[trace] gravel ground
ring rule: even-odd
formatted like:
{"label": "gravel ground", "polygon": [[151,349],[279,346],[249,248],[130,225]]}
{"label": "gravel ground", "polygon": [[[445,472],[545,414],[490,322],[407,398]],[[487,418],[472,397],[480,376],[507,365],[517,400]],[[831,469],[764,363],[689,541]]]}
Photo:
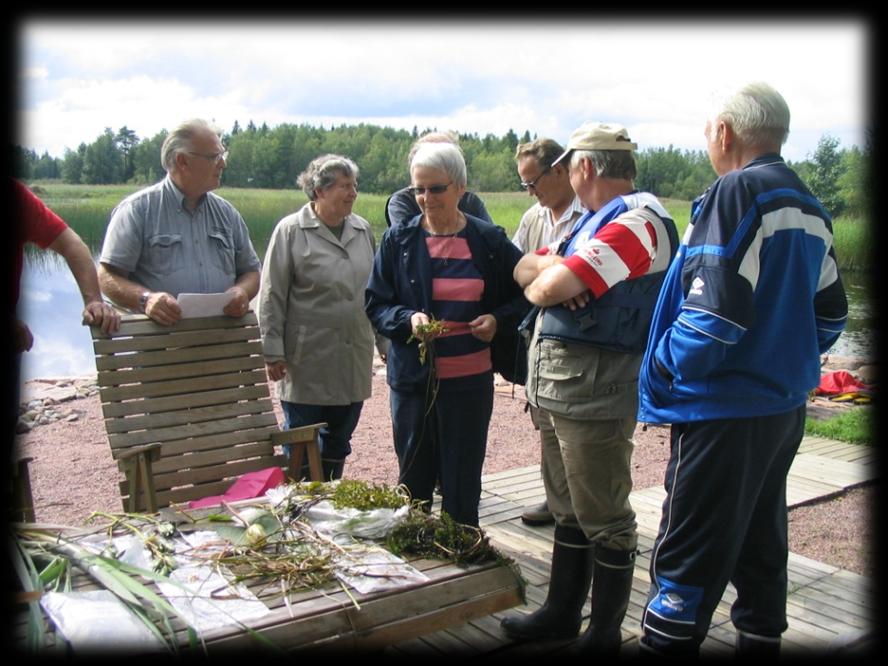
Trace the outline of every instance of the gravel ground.
{"label": "gravel ground", "polygon": [[[60,420],[35,427],[17,438],[18,455],[31,457],[30,472],[37,522],[79,524],[95,510],[120,511],[117,485],[118,473],[107,443],[98,396],[88,395],[68,400],[58,406],[67,414]],[[793,552],[867,576],[874,576],[873,550],[875,537],[871,509],[875,504],[877,486],[872,485],[850,491],[836,498],[792,510],[790,514],[790,545]],[[397,461],[393,450],[387,388],[382,375],[374,377],[373,396],[366,402],[352,443],[353,451],[344,469],[347,477],[392,484],[397,481]],[[524,409],[523,389],[502,384],[497,389],[483,474],[487,474],[539,463],[539,440]],[[635,489],[662,484],[669,448],[669,428],[639,426],[635,434],[635,450],[633,456],[633,480]],[[277,406],[279,422],[283,420]]]}

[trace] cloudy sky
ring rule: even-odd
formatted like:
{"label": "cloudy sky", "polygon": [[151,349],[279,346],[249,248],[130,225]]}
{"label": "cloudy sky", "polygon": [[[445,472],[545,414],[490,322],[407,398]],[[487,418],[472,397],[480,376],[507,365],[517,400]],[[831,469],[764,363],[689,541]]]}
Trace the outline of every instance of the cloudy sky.
{"label": "cloudy sky", "polygon": [[703,149],[702,130],[714,92],[754,79],[767,80],[785,96],[792,112],[792,129],[783,154],[792,161],[810,157],[823,133],[839,138],[842,146],[864,145],[870,101],[867,96],[871,27],[859,17],[740,19],[642,21],[587,15],[552,20],[472,21],[449,18],[412,23],[288,16],[258,21],[247,17],[215,21],[126,16],[118,23],[113,15],[98,22],[46,16],[21,17],[17,30],[19,58],[18,143],[58,157],[82,142],[90,143],[106,128],[128,127],[144,139],[191,116],[212,118],[223,128],[254,123],[365,124],[502,135],[510,129],[565,141],[573,129],[587,119],[623,123],[641,148],[673,145],[683,149]]}

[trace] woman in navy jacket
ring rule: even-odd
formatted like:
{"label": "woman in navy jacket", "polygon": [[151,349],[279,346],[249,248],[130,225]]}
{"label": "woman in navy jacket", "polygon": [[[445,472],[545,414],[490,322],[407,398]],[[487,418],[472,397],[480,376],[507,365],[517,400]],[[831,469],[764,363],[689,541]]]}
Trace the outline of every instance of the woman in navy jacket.
{"label": "woman in navy jacket", "polygon": [[[509,376],[516,360],[517,327],[530,306],[511,274],[521,255],[501,228],[459,211],[458,204],[466,188],[466,166],[458,147],[443,142],[422,145],[411,161],[412,190],[423,213],[386,231],[377,251],[365,297],[365,310],[376,331],[392,340],[386,360],[395,447],[399,462],[399,481],[409,489],[413,498],[431,504],[436,479],[441,479],[442,509],[458,522],[477,526],[483,464],[493,400],[493,371]],[[439,321],[445,330],[438,334],[427,334],[429,323]]]}

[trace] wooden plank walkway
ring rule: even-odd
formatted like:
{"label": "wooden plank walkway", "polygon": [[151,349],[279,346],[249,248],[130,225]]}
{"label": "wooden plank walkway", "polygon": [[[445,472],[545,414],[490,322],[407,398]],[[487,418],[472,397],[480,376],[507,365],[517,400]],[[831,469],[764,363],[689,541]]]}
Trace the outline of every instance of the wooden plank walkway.
{"label": "wooden plank walkway", "polygon": [[[499,550],[518,561],[527,583],[527,606],[505,611],[389,647],[384,654],[425,657],[455,654],[497,659],[559,654],[570,642],[512,643],[500,632],[500,620],[507,615],[536,610],[546,599],[554,526],[528,527],[519,518],[525,507],[540,502],[545,496],[538,466],[534,465],[485,476],[482,480],[481,524]],[[814,656],[839,645],[861,645],[864,650],[874,639],[876,606],[875,583],[866,577],[790,552],[788,564],[789,592],[787,601],[788,629],[783,636],[783,655]],[[805,437],[788,476],[787,499],[790,506],[806,504],[879,479],[876,447],[856,446],[822,438]],[[630,605],[623,626],[623,654],[629,657],[636,653],[642,612],[648,595],[650,555],[658,528],[665,491],[660,487],[635,490],[630,497],[638,518],[639,546]],[[708,636],[701,647],[701,657],[733,656],[735,631],[730,619],[730,608],[737,592],[729,585],[714,615]],[[587,599],[583,616],[588,617],[590,607]]]}

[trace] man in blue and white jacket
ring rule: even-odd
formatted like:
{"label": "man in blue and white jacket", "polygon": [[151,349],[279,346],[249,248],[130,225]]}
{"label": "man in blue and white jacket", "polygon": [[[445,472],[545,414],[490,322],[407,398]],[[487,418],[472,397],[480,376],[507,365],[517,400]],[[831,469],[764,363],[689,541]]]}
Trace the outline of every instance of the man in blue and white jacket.
{"label": "man in blue and white jacket", "polygon": [[737,630],[737,653],[777,654],[786,627],[787,539],[786,477],[803,435],[807,394],[820,380],[820,356],[834,344],[846,324],[847,302],[835,259],[830,215],[779,155],[789,130],[789,110],[782,96],[765,83],[751,83],[729,98],[705,127],[709,156],[719,179],[693,204],[689,226],[661,289],[639,378],[639,422],[672,424],[671,455],[666,474],[667,496],[650,566],[651,589],[642,622],[641,650],[669,654],[697,654],[728,581],[738,589],[730,616]]}

